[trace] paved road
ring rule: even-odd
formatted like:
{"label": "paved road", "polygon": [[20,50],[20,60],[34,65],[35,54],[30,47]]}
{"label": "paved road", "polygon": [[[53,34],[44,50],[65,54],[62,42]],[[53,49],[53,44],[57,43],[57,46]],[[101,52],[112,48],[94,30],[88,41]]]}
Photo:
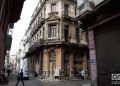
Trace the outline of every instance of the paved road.
{"label": "paved road", "polygon": [[[25,86],[41,86],[40,83],[40,81],[39,80],[32,77],[30,77],[30,80],[24,80]],[[15,85],[17,81],[17,74],[13,73],[12,75],[11,73],[10,79],[8,85],[1,85],[4,86],[15,86]],[[22,83],[23,82],[19,82],[18,86],[23,86]]]}
{"label": "paved road", "polygon": [[[90,81],[74,80],[59,80],[45,79],[37,79],[39,78],[35,79],[34,77],[30,77],[30,80],[24,80],[25,86],[90,86]],[[12,75],[11,73],[10,80],[10,81],[8,85],[1,85],[4,86],[15,86],[16,82],[17,82],[16,78],[16,74],[14,72]],[[22,85],[21,81],[18,85],[18,86],[22,86]]]}

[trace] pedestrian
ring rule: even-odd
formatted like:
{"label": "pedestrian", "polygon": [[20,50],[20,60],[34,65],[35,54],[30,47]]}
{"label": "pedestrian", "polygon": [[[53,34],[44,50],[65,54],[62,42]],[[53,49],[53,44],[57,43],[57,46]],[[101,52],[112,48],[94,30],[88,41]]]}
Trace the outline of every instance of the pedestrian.
{"label": "pedestrian", "polygon": [[8,76],[10,76],[11,70],[9,69],[7,70]]}
{"label": "pedestrian", "polygon": [[8,84],[8,80],[6,76],[5,71],[1,71],[0,76],[0,84],[4,85],[2,84]]}
{"label": "pedestrian", "polygon": [[83,81],[84,79],[85,71],[83,69],[80,73],[80,75],[82,79]]}
{"label": "pedestrian", "polygon": [[8,74],[5,70],[5,72],[6,84],[10,83],[9,82],[9,79]]}
{"label": "pedestrian", "polygon": [[3,80],[2,70],[1,72],[0,70],[0,84],[2,84]]}
{"label": "pedestrian", "polygon": [[34,77],[37,78],[38,74],[37,75],[36,71],[34,71]]}
{"label": "pedestrian", "polygon": [[23,75],[23,71],[22,68],[20,73],[18,73],[16,86],[17,86],[20,81],[22,82],[23,86],[24,86]]}

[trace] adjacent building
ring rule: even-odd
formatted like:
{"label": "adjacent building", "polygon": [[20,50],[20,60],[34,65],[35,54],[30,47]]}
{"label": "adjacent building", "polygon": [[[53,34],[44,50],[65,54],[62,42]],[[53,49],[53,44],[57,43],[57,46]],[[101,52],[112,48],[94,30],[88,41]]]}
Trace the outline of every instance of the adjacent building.
{"label": "adjacent building", "polygon": [[[120,31],[120,4],[118,0],[99,0],[101,1],[95,0],[96,1],[93,5],[93,2],[86,0],[80,7],[79,12],[83,14],[78,16],[78,19],[82,22],[80,26],[84,29],[88,31],[89,45],[90,65],[91,64],[90,68],[91,70],[91,78],[93,82],[92,84],[94,84],[94,81],[98,80],[97,81],[98,86],[114,86],[116,83],[116,86],[120,85],[119,84],[119,81],[117,81],[119,76],[117,76],[116,74],[120,73],[120,69],[119,71],[120,65],[119,66],[120,60],[119,61],[120,52],[119,54],[120,48],[120,38],[119,40],[120,34],[119,35]],[[115,75],[114,77],[113,74],[115,74]]]}
{"label": "adjacent building", "polygon": [[10,56],[10,52],[12,41],[12,36],[13,30],[12,32],[14,25],[13,23],[10,23],[8,27],[8,29],[6,39],[5,48],[6,52],[4,53],[6,53],[5,58],[5,69],[8,69],[10,66],[10,61],[9,63]]}
{"label": "adjacent building", "polygon": [[76,13],[77,1],[75,0],[40,0],[32,16],[32,21],[31,19],[30,25],[27,31],[27,39],[26,44],[29,45],[28,48],[28,50],[25,55],[25,58],[29,58],[28,59],[29,72],[33,73],[35,71],[39,74],[43,76],[43,78],[49,78],[47,77],[58,78],[70,78],[79,77],[79,74],[81,70],[88,72],[89,68],[89,60],[88,45],[86,36],[86,32],[80,28],[78,28],[78,23],[76,20]]}
{"label": "adjacent building", "polygon": [[23,6],[24,0],[16,0],[18,1],[14,0],[0,0],[0,71],[3,70],[4,70],[5,57],[6,53],[6,47],[5,49],[7,35],[8,27],[9,22],[10,23],[14,23],[18,21],[20,18],[21,11]]}

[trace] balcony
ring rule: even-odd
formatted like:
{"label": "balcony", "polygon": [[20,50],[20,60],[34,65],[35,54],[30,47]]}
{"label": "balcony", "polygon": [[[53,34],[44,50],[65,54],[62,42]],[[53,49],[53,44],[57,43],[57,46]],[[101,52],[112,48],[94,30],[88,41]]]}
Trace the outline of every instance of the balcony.
{"label": "balcony", "polygon": [[87,40],[80,40],[80,45],[88,46]]}
{"label": "balcony", "polygon": [[43,45],[44,41],[43,39],[39,39],[37,42],[33,43],[29,46],[29,48],[28,52],[33,52],[34,51],[42,45]]}
{"label": "balcony", "polygon": [[45,40],[45,44],[49,45],[56,44],[60,44],[61,43],[60,38],[48,38]]}
{"label": "balcony", "polygon": [[56,12],[51,12],[49,14],[48,12],[49,16],[54,16],[58,15],[58,14],[57,10]]}
{"label": "balcony", "polygon": [[78,14],[77,18],[82,21],[84,22],[85,21],[91,21],[94,17],[95,8],[94,10],[95,6],[94,3],[90,1],[85,1],[82,5],[78,7]]}
{"label": "balcony", "polygon": [[74,20],[75,16],[75,12],[68,11],[64,10],[62,13],[62,18],[63,16],[64,21],[67,20],[71,21]]}
{"label": "balcony", "polygon": [[42,3],[40,0],[37,6],[32,15],[32,19],[31,23],[35,20],[36,16],[36,14],[37,16],[39,12],[43,7],[46,1],[47,0],[42,0]]}
{"label": "balcony", "polygon": [[46,19],[42,18],[41,19],[40,18],[35,26],[34,26],[32,31],[31,32],[31,36],[32,36],[38,31],[40,27],[44,24],[45,20]]}

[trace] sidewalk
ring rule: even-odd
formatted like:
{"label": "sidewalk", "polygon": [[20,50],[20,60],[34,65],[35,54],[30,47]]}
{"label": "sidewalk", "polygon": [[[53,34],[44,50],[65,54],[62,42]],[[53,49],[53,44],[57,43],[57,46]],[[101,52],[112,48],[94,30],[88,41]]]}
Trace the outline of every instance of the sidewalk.
{"label": "sidewalk", "polygon": [[[76,83],[77,86],[91,86],[91,80],[87,80],[73,79],[68,80],[64,79],[59,80],[61,79],[51,79],[53,78],[42,79],[38,77],[37,79],[44,83],[63,83],[67,84],[68,83],[73,83],[71,84]],[[69,86],[73,86],[75,85],[71,85]],[[57,86],[57,85],[56,84],[56,86]]]}

